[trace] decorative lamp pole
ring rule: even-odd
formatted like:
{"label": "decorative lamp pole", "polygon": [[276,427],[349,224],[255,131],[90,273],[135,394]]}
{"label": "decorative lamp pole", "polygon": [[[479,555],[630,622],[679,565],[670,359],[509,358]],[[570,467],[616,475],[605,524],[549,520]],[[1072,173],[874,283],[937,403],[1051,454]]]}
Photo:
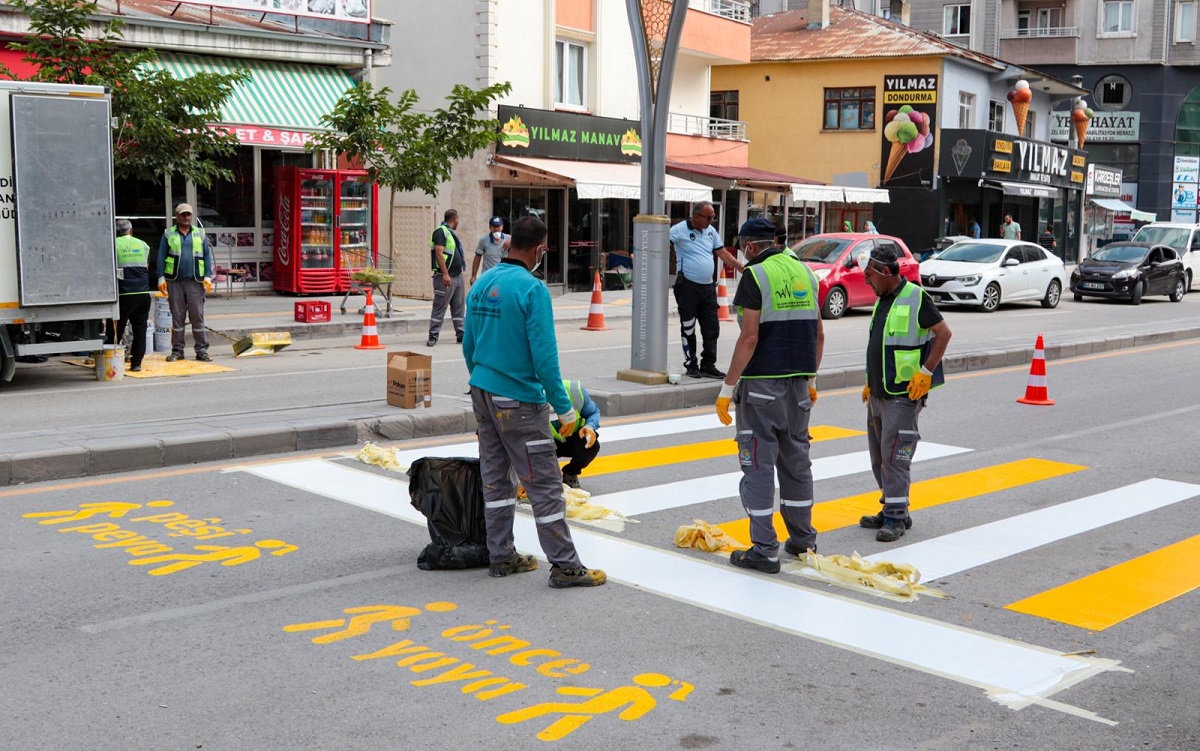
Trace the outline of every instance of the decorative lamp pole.
{"label": "decorative lamp pole", "polygon": [[667,289],[669,258],[669,217],[665,215],[665,190],[666,130],[673,74],[688,3],[684,0],[626,0],[638,76],[642,139],[641,185],[639,213],[633,220],[633,311],[630,368],[617,373],[619,379],[651,384],[665,382],[667,378]]}

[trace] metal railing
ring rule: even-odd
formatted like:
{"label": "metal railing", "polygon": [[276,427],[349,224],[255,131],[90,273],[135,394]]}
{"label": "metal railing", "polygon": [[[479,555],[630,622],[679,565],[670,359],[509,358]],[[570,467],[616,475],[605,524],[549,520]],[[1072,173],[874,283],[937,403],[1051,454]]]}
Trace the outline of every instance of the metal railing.
{"label": "metal railing", "polygon": [[688,0],[689,7],[708,13],[744,23],[751,23],[751,8],[749,0]]}
{"label": "metal railing", "polygon": [[669,113],[667,129],[670,133],[682,134],[743,141],[747,140],[747,122],[679,113]]}
{"label": "metal railing", "polygon": [[1079,37],[1079,27],[1030,27],[1022,29],[1007,29],[1001,31],[1001,39],[1039,38],[1044,37]]}

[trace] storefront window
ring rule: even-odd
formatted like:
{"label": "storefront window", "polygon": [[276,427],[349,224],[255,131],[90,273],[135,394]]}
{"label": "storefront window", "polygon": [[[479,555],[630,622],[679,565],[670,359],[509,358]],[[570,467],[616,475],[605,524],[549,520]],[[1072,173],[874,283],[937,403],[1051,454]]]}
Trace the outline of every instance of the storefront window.
{"label": "storefront window", "polygon": [[197,187],[197,201],[196,212],[206,228],[234,227],[239,228],[255,228],[255,212],[254,148],[244,146],[238,148],[234,155],[215,160],[219,165],[233,173],[232,181],[216,181],[208,188]]}
{"label": "storefront window", "polygon": [[133,234],[156,249],[160,238],[167,227],[167,217],[172,209],[167,208],[167,195],[164,184],[160,181],[124,179],[115,181],[115,208],[117,217],[129,219],[133,225]]}
{"label": "storefront window", "polygon": [[515,187],[498,187],[493,189],[493,214],[504,218],[506,227],[509,231],[516,220],[525,216],[535,216],[547,224],[548,231],[547,244],[549,249],[535,275],[550,285],[558,285],[564,283],[563,266],[563,238],[562,191],[558,189]]}
{"label": "storefront window", "polygon": [[313,168],[313,154],[306,152],[290,152],[275,150],[261,149],[261,209],[262,229],[267,230],[273,229],[273,219],[275,207],[275,173],[278,168],[292,166],[303,168]]}

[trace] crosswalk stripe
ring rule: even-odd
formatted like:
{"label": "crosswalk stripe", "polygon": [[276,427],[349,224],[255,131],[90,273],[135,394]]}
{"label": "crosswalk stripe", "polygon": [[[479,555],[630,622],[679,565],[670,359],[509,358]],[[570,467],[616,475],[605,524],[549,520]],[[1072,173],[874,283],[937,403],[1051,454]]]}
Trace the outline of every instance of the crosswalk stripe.
{"label": "crosswalk stripe", "polygon": [[[597,457],[585,472],[587,478],[619,472],[646,469],[722,457],[735,456],[737,452],[737,444],[731,437],[718,440],[671,446]],[[820,425],[810,427],[811,441],[817,442],[864,435],[863,431]]]}
{"label": "crosswalk stripe", "polygon": [[[985,495],[1084,470],[1084,466],[1034,458],[1030,458],[913,483],[910,489],[910,512]],[[861,516],[877,513],[880,509],[878,490],[866,493],[814,504],[812,518],[814,526],[820,533],[857,525]],[[748,518],[741,519],[717,525],[735,539],[746,545],[750,543]],[[788,536],[781,516],[776,512],[773,524],[781,540]],[[919,455],[924,447],[917,449]]]}
{"label": "crosswalk stripe", "polygon": [[[593,496],[591,502],[629,516],[633,516],[738,496],[742,472],[738,471]],[[870,456],[866,451],[813,459],[814,482],[870,471]],[[966,453],[971,449],[933,443],[922,443],[914,463]]]}
{"label": "crosswalk stripe", "polygon": [[[911,563],[921,572],[923,581],[934,581],[976,567],[1192,498],[1200,494],[1200,485],[1157,479],[1150,479],[1116,489],[1011,517],[906,546],[891,548],[885,552],[866,557],[870,561],[886,560],[896,563]],[[1104,593],[1105,598],[1112,602],[1113,593]]]}
{"label": "crosswalk stripe", "polygon": [[1200,535],[1184,540],[1006,606],[1007,609],[1094,631],[1101,631],[1143,612],[1200,588],[1200,571],[1195,563],[1200,559]]}

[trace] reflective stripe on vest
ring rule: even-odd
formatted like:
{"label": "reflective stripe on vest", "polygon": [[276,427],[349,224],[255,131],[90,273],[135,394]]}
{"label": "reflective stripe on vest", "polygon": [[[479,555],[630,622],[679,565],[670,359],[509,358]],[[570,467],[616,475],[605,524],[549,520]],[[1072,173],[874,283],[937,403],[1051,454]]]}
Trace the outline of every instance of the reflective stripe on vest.
{"label": "reflective stripe on vest", "polygon": [[761,262],[746,267],[759,286],[762,302],[760,314],[758,342],[742,377],[749,379],[808,377],[816,374],[816,348],[818,327],[817,282],[809,268],[788,253],[778,252]]}
{"label": "reflective stripe on vest", "polygon": [[[445,264],[448,270],[452,262],[454,255],[457,249],[457,245],[454,233],[445,222],[431,233],[430,248],[431,252],[436,249],[436,243],[433,237],[436,233],[438,229],[443,229],[446,238],[443,255]],[[436,272],[439,270],[435,262],[432,269]]]}
{"label": "reflective stripe on vest", "polygon": [[[182,247],[183,235],[173,226],[165,232],[168,243],[168,251],[162,274],[166,279],[176,280],[179,274],[178,261],[182,254]],[[193,275],[196,281],[201,281],[207,276],[203,252],[204,234],[202,229],[193,227],[189,235],[192,241]]]}
{"label": "reflective stripe on vest", "polygon": [[[562,379],[562,382],[570,400],[574,410],[578,415],[579,421],[583,420],[581,412],[583,406],[585,402],[582,382],[577,380]],[[565,440],[558,431],[559,426],[555,424],[558,420],[551,420],[551,429],[554,440],[561,442]],[[582,427],[582,423],[580,425],[576,427]]]}
{"label": "reflective stripe on vest", "polygon": [[[886,393],[892,396],[907,395],[907,383],[919,372],[926,353],[926,347],[932,338],[931,330],[920,328],[918,319],[920,306],[923,298],[923,289],[910,282],[905,284],[894,300],[888,313],[882,338],[883,386]],[[940,363],[932,379],[932,388],[945,383]],[[878,299],[872,313],[872,326],[878,306]]]}

